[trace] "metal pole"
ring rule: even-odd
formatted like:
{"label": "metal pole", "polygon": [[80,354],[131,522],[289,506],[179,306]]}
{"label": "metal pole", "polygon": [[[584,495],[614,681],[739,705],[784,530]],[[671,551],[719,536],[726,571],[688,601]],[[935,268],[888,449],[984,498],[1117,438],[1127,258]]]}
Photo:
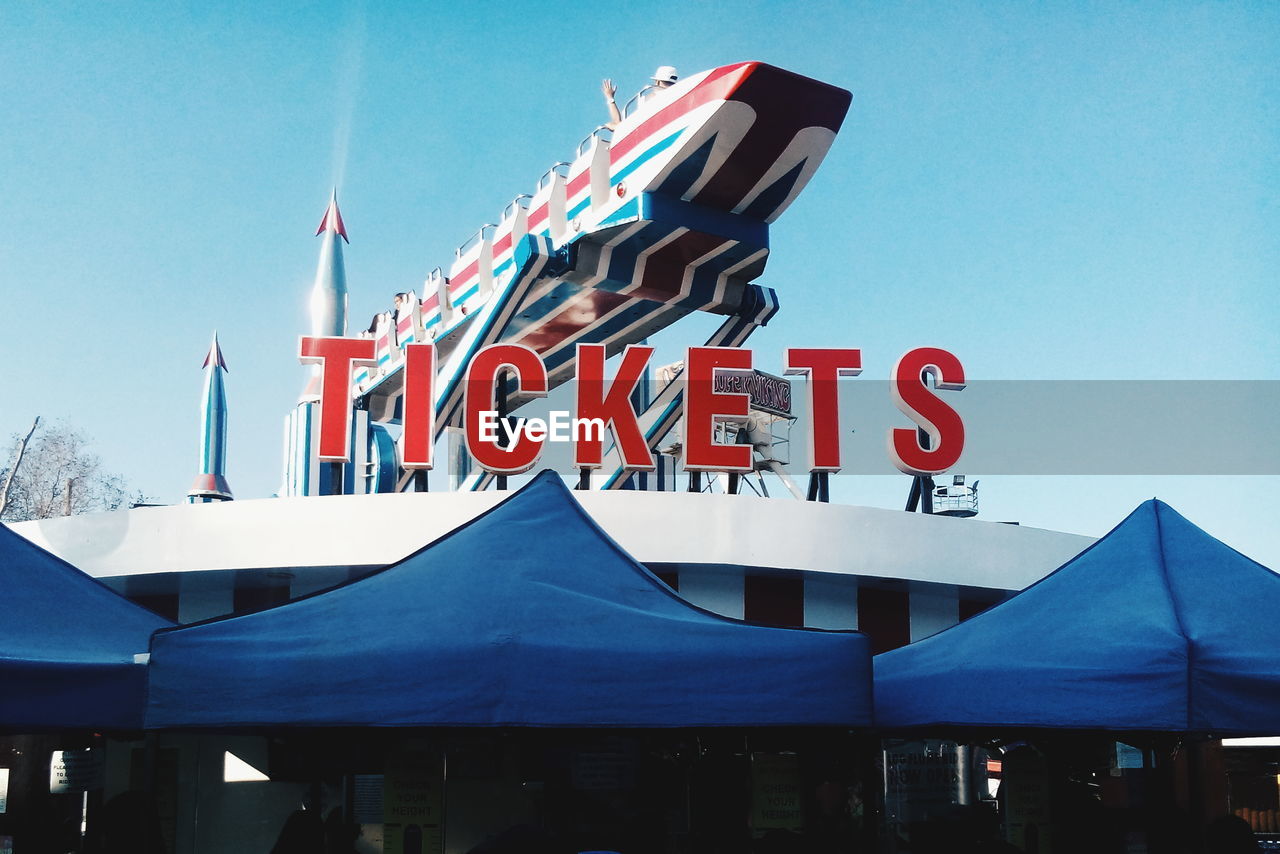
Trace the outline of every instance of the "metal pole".
{"label": "metal pole", "polygon": [[[499,373],[497,383],[497,412],[499,420],[505,423],[508,415],[508,372],[504,369]],[[499,491],[505,491],[507,487],[507,475],[496,475],[495,480],[495,488]],[[498,447],[504,448],[508,446],[507,433],[505,429],[499,429]]]}
{"label": "metal pole", "polygon": [[[915,512],[918,505],[924,514],[933,514],[933,491],[935,484],[932,476],[914,476],[906,507],[907,512]],[[917,428],[918,441],[922,449],[929,450],[931,447],[931,440],[929,435],[923,428]]]}
{"label": "metal pole", "polygon": [[[908,512],[915,512],[918,501],[921,506],[921,512],[928,514],[933,514],[933,490],[935,485],[931,476],[915,476],[906,508]],[[931,440],[929,434],[922,428],[917,427],[917,436],[920,447],[925,450],[931,450]],[[928,388],[932,388],[936,385],[932,380],[932,375],[928,372],[922,372],[922,381]]]}
{"label": "metal pole", "polygon": [[957,777],[957,802],[961,805],[968,805],[973,802],[972,783],[972,772],[973,748],[967,744],[956,744]]}
{"label": "metal pole", "polygon": [[807,500],[822,503],[829,503],[829,472],[811,472],[809,482]]}
{"label": "metal pole", "polygon": [[806,500],[806,496],[777,460],[766,460],[765,464],[779,479],[796,500]]}
{"label": "metal pole", "polygon": [[912,484],[905,508],[906,512],[915,512],[919,504],[921,492],[921,479],[918,477],[912,477]]}

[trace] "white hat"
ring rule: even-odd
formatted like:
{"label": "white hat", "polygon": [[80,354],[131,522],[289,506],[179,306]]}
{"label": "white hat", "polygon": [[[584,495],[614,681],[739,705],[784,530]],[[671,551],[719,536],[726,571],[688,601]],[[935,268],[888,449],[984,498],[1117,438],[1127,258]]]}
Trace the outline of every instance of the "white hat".
{"label": "white hat", "polygon": [[674,84],[678,79],[677,71],[675,67],[663,65],[657,68],[651,79],[656,83],[664,83]]}

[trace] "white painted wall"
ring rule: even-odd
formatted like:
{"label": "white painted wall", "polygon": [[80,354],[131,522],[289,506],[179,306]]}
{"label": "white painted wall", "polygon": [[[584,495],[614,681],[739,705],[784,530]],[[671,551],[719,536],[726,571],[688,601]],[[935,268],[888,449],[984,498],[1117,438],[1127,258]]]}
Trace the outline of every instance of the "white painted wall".
{"label": "white painted wall", "polygon": [[231,613],[234,605],[234,590],[233,579],[225,573],[188,572],[182,575],[179,582],[179,622],[183,624],[220,616]]}
{"label": "white painted wall", "polygon": [[744,617],[744,573],[740,568],[718,567],[703,567],[689,568],[681,566],[678,578],[680,596],[693,604],[718,614],[739,619]]}
{"label": "white painted wall", "polygon": [[827,574],[807,574],[804,578],[804,626],[827,629],[857,629],[857,578]]}
{"label": "white painted wall", "polygon": [[915,642],[959,623],[959,592],[954,586],[909,583],[909,594],[910,641]]}

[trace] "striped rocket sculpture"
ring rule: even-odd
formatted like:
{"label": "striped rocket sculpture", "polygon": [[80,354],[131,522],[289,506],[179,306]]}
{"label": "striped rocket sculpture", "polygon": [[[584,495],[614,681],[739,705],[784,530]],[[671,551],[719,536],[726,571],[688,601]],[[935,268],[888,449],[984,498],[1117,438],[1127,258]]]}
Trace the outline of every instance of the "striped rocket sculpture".
{"label": "striped rocket sculpture", "polygon": [[310,331],[311,336],[342,336],[346,334],[348,293],[346,282],[342,245],[339,241],[349,242],[338,206],[335,189],[331,195],[330,203],[316,232],[316,236],[324,236],[316,275],[310,297],[311,326]]}
{"label": "striped rocket sculpture", "polygon": [[211,346],[204,362],[205,380],[202,404],[201,431],[201,459],[200,470],[188,494],[189,503],[203,503],[232,500],[233,496],[225,475],[227,435],[227,410],[223,374],[228,370],[215,331]]}
{"label": "striped rocket sculpture", "polygon": [[[310,320],[309,334],[313,337],[338,337],[346,335],[348,298],[342,242],[349,242],[336,198],[336,188],[315,235],[323,237],[316,275],[309,298]],[[319,366],[315,366],[300,402],[319,400]]]}

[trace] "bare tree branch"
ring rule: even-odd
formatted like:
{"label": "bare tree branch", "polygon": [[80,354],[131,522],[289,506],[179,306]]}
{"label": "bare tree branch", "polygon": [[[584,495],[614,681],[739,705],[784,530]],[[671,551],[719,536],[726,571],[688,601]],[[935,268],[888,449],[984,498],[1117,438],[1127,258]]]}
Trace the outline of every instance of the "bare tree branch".
{"label": "bare tree branch", "polygon": [[100,459],[88,450],[88,443],[83,434],[63,423],[56,423],[52,427],[45,425],[38,433],[34,430],[21,440],[15,435],[14,442],[25,450],[4,475],[7,492],[0,518],[5,521],[17,521],[116,509],[144,499],[143,495],[131,491],[122,476],[103,471]]}
{"label": "bare tree branch", "polygon": [[29,441],[37,429],[40,421],[40,416],[36,416],[30,429],[25,436],[19,441],[14,461],[6,474],[3,486],[0,490],[0,518],[3,518],[5,509],[8,503],[10,491],[15,474],[19,469]]}

